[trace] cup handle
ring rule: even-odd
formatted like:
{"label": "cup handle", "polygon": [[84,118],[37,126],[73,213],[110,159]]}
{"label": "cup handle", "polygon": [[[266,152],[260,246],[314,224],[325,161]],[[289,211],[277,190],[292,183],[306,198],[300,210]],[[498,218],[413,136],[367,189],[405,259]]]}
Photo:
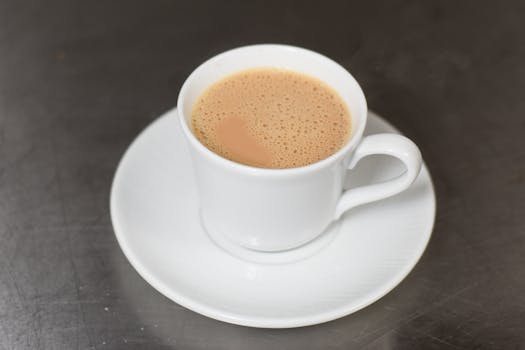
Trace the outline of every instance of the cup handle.
{"label": "cup handle", "polygon": [[416,145],[409,139],[401,135],[384,133],[386,134],[377,134],[365,137],[358,146],[349,164],[348,169],[352,169],[363,157],[376,154],[382,154],[392,156],[398,158],[406,167],[406,171],[398,177],[380,183],[357,187],[343,192],[336,206],[335,215],[334,219],[336,220],[346,211],[356,206],[392,196],[406,189],[414,182],[420,171],[422,163],[422,159],[420,151]]}

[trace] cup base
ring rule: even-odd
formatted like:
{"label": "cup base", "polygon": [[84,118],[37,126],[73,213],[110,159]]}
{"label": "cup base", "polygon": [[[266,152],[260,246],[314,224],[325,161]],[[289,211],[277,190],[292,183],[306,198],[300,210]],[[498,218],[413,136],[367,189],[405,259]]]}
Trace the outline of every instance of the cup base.
{"label": "cup base", "polygon": [[244,247],[238,244],[233,242],[224,235],[211,228],[206,222],[201,210],[199,210],[199,217],[201,226],[206,233],[208,237],[214,244],[227,253],[239,259],[252,263],[272,265],[287,264],[298,262],[314,255],[330,244],[340,231],[341,224],[340,221],[332,222],[322,233],[311,240],[297,247],[280,251],[259,251]]}

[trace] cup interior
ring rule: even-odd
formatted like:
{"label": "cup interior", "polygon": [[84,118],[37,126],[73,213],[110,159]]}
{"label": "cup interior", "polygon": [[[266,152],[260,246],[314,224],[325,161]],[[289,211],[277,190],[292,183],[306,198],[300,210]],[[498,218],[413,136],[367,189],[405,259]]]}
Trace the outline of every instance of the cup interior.
{"label": "cup interior", "polygon": [[[365,97],[359,85],[349,72],[337,63],[325,56],[309,50],[293,46],[270,44],[263,44],[243,47],[227,51],[212,58],[200,65],[188,78],[184,84],[179,95],[178,104],[179,111],[186,126],[185,130],[190,132],[191,116],[192,109],[198,98],[206,89],[215,82],[229,75],[242,70],[259,67],[272,67],[286,69],[302,73],[318,78],[333,88],[340,96],[349,108],[351,119],[351,133],[346,145],[335,154],[337,154],[348,148],[357,139],[362,135],[366,121],[367,109]],[[188,136],[198,142],[192,134]]]}

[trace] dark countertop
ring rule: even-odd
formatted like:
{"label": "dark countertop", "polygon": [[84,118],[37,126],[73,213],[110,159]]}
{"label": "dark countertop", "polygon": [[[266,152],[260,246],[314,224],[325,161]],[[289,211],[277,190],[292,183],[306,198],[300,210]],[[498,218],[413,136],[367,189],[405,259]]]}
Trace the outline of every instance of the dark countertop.
{"label": "dark countertop", "polygon": [[[289,1],[249,2],[157,1],[7,1],[0,2],[0,350],[21,349],[446,349],[525,349],[525,2],[484,1],[293,2]],[[290,43],[322,52],[347,67],[362,84],[370,106],[419,144],[436,185],[438,208],[435,230],[427,251],[410,275],[385,298],[350,316],[318,326],[284,330],[251,329],[211,320],[170,302],[142,280],[126,260],[115,239],[109,216],[109,189],[117,163],[134,137],[161,113],[173,107],[182,82],[194,67],[210,56],[236,46],[265,42]]]}

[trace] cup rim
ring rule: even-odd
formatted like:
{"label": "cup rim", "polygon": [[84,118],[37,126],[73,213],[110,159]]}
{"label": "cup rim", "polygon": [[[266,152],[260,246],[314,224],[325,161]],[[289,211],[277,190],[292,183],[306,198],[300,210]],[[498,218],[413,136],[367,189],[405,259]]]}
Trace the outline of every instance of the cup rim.
{"label": "cup rim", "polygon": [[[225,51],[208,59],[195,68],[184,82],[180,90],[177,101],[177,113],[183,132],[191,145],[199,152],[209,160],[239,172],[257,176],[275,176],[280,177],[301,175],[313,172],[326,167],[343,158],[354,148],[360,140],[363,134],[367,120],[367,104],[366,99],[361,87],[357,81],[343,66],[326,56],[311,50],[301,47],[283,44],[253,44],[239,47]],[[198,72],[208,65],[220,59],[226,55],[245,50],[259,49],[261,47],[269,49],[290,50],[301,52],[308,55],[315,56],[340,69],[345,76],[345,79],[351,79],[355,84],[362,104],[358,112],[362,115],[358,128],[344,146],[331,155],[314,163],[299,167],[289,168],[261,168],[243,164],[227,159],[217,154],[210,150],[200,142],[190,129],[184,115],[184,97],[189,85]]]}

